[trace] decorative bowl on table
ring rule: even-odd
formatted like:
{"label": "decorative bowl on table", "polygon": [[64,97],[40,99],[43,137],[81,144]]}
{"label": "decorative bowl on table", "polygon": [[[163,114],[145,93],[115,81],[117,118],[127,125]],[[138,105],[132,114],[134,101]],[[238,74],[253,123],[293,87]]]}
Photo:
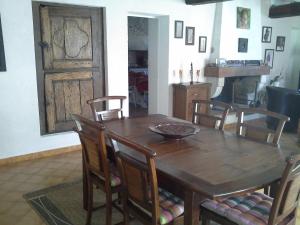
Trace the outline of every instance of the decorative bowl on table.
{"label": "decorative bowl on table", "polygon": [[169,122],[171,123],[162,123],[150,125],[149,128],[151,131],[161,135],[165,137],[165,138],[176,139],[181,139],[188,136],[193,135],[199,132],[200,128],[196,126],[191,124],[186,123],[182,123],[174,122],[175,123]]}

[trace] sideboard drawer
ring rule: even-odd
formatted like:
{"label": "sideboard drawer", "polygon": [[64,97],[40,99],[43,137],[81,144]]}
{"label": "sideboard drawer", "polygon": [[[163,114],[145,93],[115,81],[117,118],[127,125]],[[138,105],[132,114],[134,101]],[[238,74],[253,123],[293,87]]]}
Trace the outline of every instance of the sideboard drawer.
{"label": "sideboard drawer", "polygon": [[192,83],[194,84],[187,83],[183,83],[181,84],[174,84],[173,87],[173,116],[179,118],[190,121],[192,120],[192,108],[193,110],[192,100],[209,100],[210,98],[211,83]]}

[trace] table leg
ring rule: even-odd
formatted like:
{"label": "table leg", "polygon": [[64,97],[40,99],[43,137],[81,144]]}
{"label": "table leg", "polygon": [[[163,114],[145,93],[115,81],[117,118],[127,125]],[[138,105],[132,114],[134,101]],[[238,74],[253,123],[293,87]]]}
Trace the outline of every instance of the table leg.
{"label": "table leg", "polygon": [[191,191],[187,190],[185,191],[184,204],[184,225],[198,225],[199,223],[200,207],[200,196],[198,193]]}
{"label": "table leg", "polygon": [[83,182],[82,180],[83,184],[83,209],[87,210],[88,208],[88,197],[87,193],[88,189],[87,182],[87,178],[86,174],[85,165],[84,159],[81,161],[83,161],[82,166],[83,164]]}

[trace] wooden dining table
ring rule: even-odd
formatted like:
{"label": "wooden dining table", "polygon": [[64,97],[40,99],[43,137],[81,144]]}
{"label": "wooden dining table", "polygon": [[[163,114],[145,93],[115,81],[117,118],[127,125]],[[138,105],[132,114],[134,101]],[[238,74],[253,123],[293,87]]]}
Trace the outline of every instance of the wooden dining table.
{"label": "wooden dining table", "polygon": [[[184,199],[184,225],[191,225],[199,224],[199,219],[200,211],[199,206],[203,200],[208,198],[213,199],[223,196],[227,196],[251,190],[255,190],[274,182],[280,179],[282,173],[285,165],[285,158],[292,153],[300,153],[299,147],[281,147],[257,142],[238,137],[233,133],[202,127],[197,134],[178,140],[167,139],[160,135],[151,131],[148,126],[162,123],[189,122],[166,116],[157,114],[144,117],[130,118],[105,122],[106,129],[132,141],[148,147],[157,153],[156,162],[159,186],[164,188]],[[120,148],[121,151],[125,151],[135,157],[135,152]]]}

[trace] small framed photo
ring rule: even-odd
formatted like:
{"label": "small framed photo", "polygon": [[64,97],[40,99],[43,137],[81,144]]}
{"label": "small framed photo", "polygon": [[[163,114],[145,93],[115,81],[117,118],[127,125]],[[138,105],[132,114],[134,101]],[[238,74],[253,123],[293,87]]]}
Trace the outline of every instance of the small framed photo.
{"label": "small framed photo", "polygon": [[207,38],[206,36],[199,36],[199,52],[205,53],[206,52]]}
{"label": "small framed photo", "polygon": [[245,53],[247,53],[248,49],[248,39],[244,38],[239,38],[238,41],[238,52]]}
{"label": "small framed photo", "polygon": [[265,49],[265,52],[264,63],[270,67],[271,68],[273,68],[274,50],[275,49]]}
{"label": "small framed photo", "polygon": [[237,7],[237,28],[242,29],[250,29],[251,13],[251,9],[249,8]]}
{"label": "small framed photo", "polygon": [[262,43],[271,43],[272,31],[272,27],[264,26],[262,28],[262,40],[261,38]]}
{"label": "small framed photo", "polygon": [[285,43],[285,37],[283,36],[277,36],[276,43],[276,51],[282,51],[282,52],[284,51]]}
{"label": "small framed photo", "polygon": [[175,26],[174,37],[177,38],[183,38],[183,32],[184,22],[182,21],[176,20],[175,22]]}
{"label": "small framed photo", "polygon": [[185,43],[187,45],[194,45],[195,31],[195,27],[186,27]]}

